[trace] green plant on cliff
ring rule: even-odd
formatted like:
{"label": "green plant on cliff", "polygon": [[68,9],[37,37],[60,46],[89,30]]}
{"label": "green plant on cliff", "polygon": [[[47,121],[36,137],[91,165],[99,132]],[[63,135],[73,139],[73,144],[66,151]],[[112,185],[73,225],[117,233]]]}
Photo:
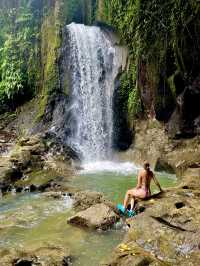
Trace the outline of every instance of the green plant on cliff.
{"label": "green plant on cliff", "polygon": [[137,74],[136,65],[132,64],[130,64],[129,69],[127,73],[121,83],[121,89],[122,91],[126,91],[127,97],[127,99],[125,103],[127,109],[129,122],[130,121],[131,121],[138,117],[139,117],[142,112],[142,105],[140,97],[140,92],[137,83]]}
{"label": "green plant on cliff", "polygon": [[7,40],[5,41],[4,46],[0,51],[1,51],[1,68],[0,66],[1,74],[1,78],[0,87],[1,97],[6,96],[9,98],[11,98],[19,92],[23,87],[25,80],[24,74],[21,70],[23,66],[23,62],[21,58],[19,58],[18,52],[16,48],[18,47],[18,42],[13,37],[9,36]]}
{"label": "green plant on cliff", "polygon": [[[147,87],[154,92],[154,97],[152,94],[152,99],[157,97],[156,101],[159,106],[159,110],[173,109],[175,101],[173,97],[165,97],[165,95],[171,95],[175,97],[182,91],[174,82],[174,78],[168,78],[177,76],[185,82],[185,78],[188,80],[194,78],[200,65],[198,58],[200,51],[199,43],[200,17],[200,6],[199,1],[193,0],[188,1],[182,0],[168,0],[164,2],[161,0],[133,0],[99,0],[99,7],[98,18],[115,27],[120,32],[122,39],[128,46],[130,50],[130,54],[133,59],[131,64],[137,66],[140,61],[138,72],[137,82],[139,89],[142,90]],[[130,91],[129,104],[134,101],[136,93]],[[145,70],[145,75],[141,78],[144,73],[140,73]],[[130,76],[130,82],[132,83],[132,77]],[[182,85],[182,90],[185,88]]]}
{"label": "green plant on cliff", "polygon": [[[12,102],[15,96],[22,95],[26,98],[30,95],[34,93],[34,90],[39,74],[38,64],[36,59],[38,52],[37,48],[38,30],[36,22],[35,13],[31,9],[27,1],[22,1],[19,8],[5,8],[1,10],[0,23],[1,26],[0,33],[0,100],[3,104],[6,100],[8,102]],[[15,106],[17,101],[15,98]]]}

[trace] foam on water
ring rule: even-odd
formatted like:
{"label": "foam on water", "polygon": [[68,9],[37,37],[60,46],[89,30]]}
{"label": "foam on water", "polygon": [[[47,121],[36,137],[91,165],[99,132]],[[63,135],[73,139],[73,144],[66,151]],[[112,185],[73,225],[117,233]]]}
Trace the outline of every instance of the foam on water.
{"label": "foam on water", "polygon": [[112,173],[114,174],[125,175],[136,174],[140,168],[140,167],[131,162],[126,162],[108,161],[96,161],[98,162],[86,163],[82,164],[83,169],[80,172],[80,174],[94,174],[100,172]]}

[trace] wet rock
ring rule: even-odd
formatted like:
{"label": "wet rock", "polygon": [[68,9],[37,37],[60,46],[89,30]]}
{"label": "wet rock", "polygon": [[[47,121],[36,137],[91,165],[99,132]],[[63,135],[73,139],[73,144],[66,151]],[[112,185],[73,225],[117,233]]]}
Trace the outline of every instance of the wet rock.
{"label": "wet rock", "polygon": [[[10,187],[15,187],[18,193],[23,190],[20,188],[28,187],[28,191],[53,191],[59,191],[62,190],[67,192],[68,188],[66,185],[66,178],[74,172],[69,156],[67,155],[68,160],[62,159],[66,157],[64,156],[51,154],[50,149],[53,147],[48,147],[45,140],[42,136],[36,135],[34,136],[24,137],[19,140],[13,149],[7,157],[1,159],[0,166],[0,188],[2,192],[6,192]],[[46,176],[46,172],[51,172],[50,176]],[[39,171],[41,176],[35,176]]]}
{"label": "wet rock", "polygon": [[18,168],[13,167],[11,168],[10,169],[5,176],[5,178],[3,178],[11,184],[22,178],[23,174]]}
{"label": "wet rock", "polygon": [[20,179],[22,176],[23,175],[21,171],[13,166],[9,160],[8,158],[2,158],[4,157],[0,158],[0,188],[3,193],[7,192],[11,186],[12,183]]}
{"label": "wet rock", "polygon": [[9,250],[4,250],[0,252],[1,257],[0,258],[0,265],[8,266],[12,265],[17,266],[36,266],[34,265],[43,266],[67,266],[72,265],[72,258],[70,255],[69,249],[61,247],[49,245],[44,247],[40,247],[34,250],[13,250],[7,251]]}
{"label": "wet rock", "polygon": [[[22,184],[14,184],[16,183],[20,180],[22,180],[24,176],[24,172],[25,173],[27,169],[29,173],[34,170],[39,168],[40,169],[43,167],[44,163],[42,156],[42,154],[44,150],[44,146],[40,141],[39,145],[38,143],[39,140],[27,138],[20,142],[24,146],[20,146],[19,143],[16,145],[10,156],[2,158],[0,168],[0,179],[1,187],[4,186],[11,185],[16,187],[18,192],[22,190],[20,188],[24,185]],[[31,189],[35,190],[33,187]]]}
{"label": "wet rock", "polygon": [[24,137],[19,140],[18,144],[21,146],[33,146],[37,144],[40,144],[41,142],[41,140],[39,136],[35,135],[36,136],[28,137]]}
{"label": "wet rock", "polygon": [[16,188],[16,193],[20,193],[20,192],[24,191],[24,188],[19,186],[19,187]]}
{"label": "wet rock", "polygon": [[[66,125],[66,120],[63,120],[61,124],[58,125],[58,127],[53,127],[55,128],[51,129],[48,131],[42,136],[45,142],[46,146],[52,155],[58,155],[58,154],[63,156],[65,161],[67,161],[73,159],[75,163],[79,165],[80,163],[80,159],[78,154],[72,148],[65,144],[66,142],[66,131],[63,132],[63,130]],[[60,119],[63,119],[63,117],[61,117],[59,111],[58,113],[59,117],[56,118],[56,125]]]}
{"label": "wet rock", "polygon": [[[142,165],[145,160],[149,161],[153,169],[162,170],[171,173],[175,172],[177,176],[181,178],[187,174],[189,177],[190,173],[193,175],[196,170],[194,169],[199,167],[200,149],[200,137],[198,136],[191,139],[169,139],[164,125],[155,120],[150,120],[146,121],[137,121],[135,125],[135,129],[134,144],[128,151],[124,152],[120,152],[119,156],[121,160],[132,161],[137,164]],[[189,170],[191,172],[186,174]]]}
{"label": "wet rock", "polygon": [[13,165],[7,165],[9,166],[2,167],[0,173],[0,179],[7,183],[7,182],[10,183],[14,182],[18,180],[22,177],[23,173],[17,168],[12,166]]}
{"label": "wet rock", "polygon": [[10,157],[10,160],[16,168],[17,168],[24,171],[29,170],[29,171],[34,168],[42,168],[44,164],[44,160],[43,157],[45,150],[45,146],[43,142],[40,138],[36,136],[31,136],[33,137],[22,138],[17,144]]}
{"label": "wet rock", "polygon": [[105,262],[103,262],[99,265],[116,266],[163,266],[167,266],[166,264],[161,262],[158,258],[156,258],[152,255],[147,253],[141,248],[133,242],[129,243],[123,243],[118,246],[115,253],[113,253],[109,261]]}
{"label": "wet rock", "polygon": [[37,185],[31,184],[29,188],[30,192],[34,192],[38,190],[38,187],[36,186]]}
{"label": "wet rock", "polygon": [[77,212],[78,211],[84,210],[90,207],[95,204],[101,203],[105,201],[103,197],[103,194],[98,192],[90,191],[82,191],[75,193],[73,197],[74,201],[74,204],[73,206]]}
{"label": "wet rock", "polygon": [[175,170],[174,169],[168,162],[161,158],[158,158],[156,163],[155,166],[155,171],[170,173],[171,174],[175,174]]}
{"label": "wet rock", "polygon": [[38,190],[42,192],[47,191],[52,191],[59,190],[61,189],[61,185],[57,183],[55,179],[52,179],[48,181],[38,187]]}
{"label": "wet rock", "polygon": [[[133,218],[126,219],[128,220],[126,221],[130,228],[124,240],[125,244],[125,248],[116,248],[112,256],[112,260],[105,265],[143,265],[144,260],[150,261],[144,265],[185,265],[198,266],[200,257],[199,241],[200,235],[200,209],[199,205],[200,195],[199,187],[200,183],[200,179],[195,178],[193,181],[189,178],[183,182],[184,186],[182,185],[161,194],[159,198],[155,198],[142,202],[146,210]],[[195,183],[195,187],[191,189],[190,185]]]}
{"label": "wet rock", "polygon": [[176,108],[170,119],[168,123],[168,132],[172,137],[177,138],[189,138],[193,137],[198,134],[199,134],[200,122],[199,104],[200,94],[200,75],[195,76],[195,77],[189,86],[185,86],[185,88],[182,92],[176,99]]}
{"label": "wet rock", "polygon": [[119,220],[119,216],[113,211],[113,209],[103,203],[102,203],[91,206],[90,208],[89,208],[83,211],[78,212],[76,215],[68,219],[68,223],[76,225],[93,229],[100,229],[105,230],[109,228],[118,220]]}
{"label": "wet rock", "polygon": [[2,130],[0,125],[0,154],[4,154],[8,152],[9,152],[9,151],[13,146],[14,145],[16,136],[14,132],[10,130],[9,131],[5,130]]}
{"label": "wet rock", "polygon": [[61,199],[63,195],[63,193],[61,191],[57,192],[52,192],[54,191],[50,192],[45,192],[41,195],[45,195],[43,196],[56,199]]}
{"label": "wet rock", "polygon": [[30,151],[21,149],[17,149],[19,150],[15,150],[12,154],[10,158],[11,164],[12,162],[14,166],[19,169],[23,170],[27,168],[30,164],[31,160],[31,155]]}

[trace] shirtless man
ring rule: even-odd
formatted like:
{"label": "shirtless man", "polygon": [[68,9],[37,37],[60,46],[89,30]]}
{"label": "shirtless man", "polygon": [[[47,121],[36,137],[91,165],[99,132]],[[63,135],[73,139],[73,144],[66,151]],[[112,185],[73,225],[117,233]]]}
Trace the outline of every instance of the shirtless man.
{"label": "shirtless man", "polygon": [[133,210],[136,198],[144,199],[150,197],[151,195],[150,185],[152,178],[158,187],[161,192],[163,191],[159,183],[154,174],[150,169],[150,164],[147,162],[145,162],[144,165],[144,169],[139,172],[138,177],[138,182],[136,188],[128,190],[126,193],[123,206],[126,210],[130,197],[131,199],[131,210]]}

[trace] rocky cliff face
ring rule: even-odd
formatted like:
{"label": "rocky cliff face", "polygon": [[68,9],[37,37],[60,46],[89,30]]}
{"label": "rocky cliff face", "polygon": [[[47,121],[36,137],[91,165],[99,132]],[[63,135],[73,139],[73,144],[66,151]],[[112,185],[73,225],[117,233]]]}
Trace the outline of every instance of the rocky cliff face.
{"label": "rocky cliff face", "polygon": [[199,136],[189,139],[170,139],[167,133],[164,125],[157,121],[147,120],[140,120],[135,125],[135,135],[134,142],[130,148],[127,151],[119,153],[120,158],[124,160],[129,160],[141,165],[143,164],[144,160],[148,160],[153,168],[157,171],[164,171],[169,173],[174,174],[181,178],[186,175],[192,176],[196,172],[196,176],[200,176],[199,170],[200,165],[199,161],[200,155],[200,140]]}
{"label": "rocky cliff face", "polygon": [[[194,1],[187,2],[179,1],[166,1],[164,5],[159,0],[151,1],[135,1],[135,2],[99,0],[98,13],[98,19],[102,20],[114,26],[121,34],[122,38],[130,48],[130,64],[128,80],[130,89],[129,94],[129,105],[134,105],[133,91],[138,89],[142,103],[142,108],[146,117],[155,118],[159,121],[164,122],[167,126],[168,133],[175,138],[185,138],[194,136],[199,133],[200,123],[199,125],[200,110],[198,104],[200,99],[199,66],[199,57],[200,51],[199,40],[200,22],[199,18],[200,10],[200,6],[198,2]],[[135,108],[129,108],[129,117]]]}
{"label": "rocky cliff face", "polygon": [[[6,42],[5,33],[13,34],[24,33],[23,29],[35,29],[27,42],[31,42],[31,46],[26,46],[21,56],[23,63],[18,64],[17,68],[22,75],[22,79],[17,80],[18,87],[14,86],[11,95],[5,97],[5,92],[1,98],[1,112],[15,108],[34,95],[37,96],[31,109],[34,114],[32,124],[36,131],[41,130],[43,126],[48,127],[51,123],[55,108],[60,102],[62,107],[67,105],[67,100],[70,90],[69,86],[64,89],[61,80],[62,72],[60,68],[62,57],[60,48],[64,37],[62,33],[63,26],[73,21],[79,23],[91,24],[97,21],[114,27],[121,35],[121,40],[129,49],[129,63],[126,71],[120,75],[116,85],[114,100],[118,106],[114,110],[114,118],[116,126],[115,149],[127,149],[131,143],[135,119],[146,118],[154,118],[164,124],[166,132],[173,138],[189,138],[198,135],[200,130],[200,112],[199,108],[200,92],[199,60],[200,48],[199,32],[200,28],[199,14],[200,10],[198,2],[192,1],[185,3],[178,1],[173,2],[167,1],[163,7],[161,1],[136,1],[135,3],[122,1],[94,0],[62,1],[64,0],[45,1],[35,0],[27,1],[2,1],[0,5],[2,10],[6,14],[14,10],[15,16],[11,17],[19,26],[12,28],[7,27],[0,31],[0,44],[3,48]],[[25,19],[29,13],[35,11],[34,19],[27,23]],[[31,55],[26,51],[35,51]],[[1,80],[4,77],[1,70]],[[23,2],[23,10],[21,7]]]}

